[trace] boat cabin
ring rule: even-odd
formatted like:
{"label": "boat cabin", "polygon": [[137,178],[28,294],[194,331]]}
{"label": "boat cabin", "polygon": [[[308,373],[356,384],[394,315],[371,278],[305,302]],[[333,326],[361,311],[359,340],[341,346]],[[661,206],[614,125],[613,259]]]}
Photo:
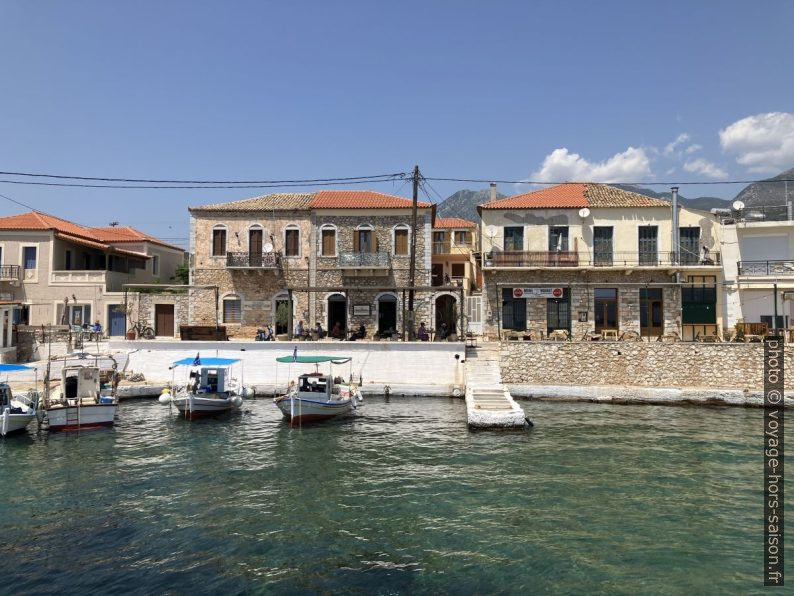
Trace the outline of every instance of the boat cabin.
{"label": "boat cabin", "polygon": [[331,389],[333,385],[332,379],[325,375],[317,373],[306,374],[300,375],[298,381],[298,390],[299,394],[305,394],[309,397],[316,397],[325,396],[327,399],[331,394]]}
{"label": "boat cabin", "polygon": [[227,369],[222,367],[203,367],[198,370],[191,371],[190,375],[195,393],[200,393],[221,394],[227,392],[226,381]]}
{"label": "boat cabin", "polygon": [[11,389],[7,383],[0,383],[0,412],[7,407],[10,407],[13,397]]}
{"label": "boat cabin", "polygon": [[65,366],[62,372],[62,398],[68,400],[82,400],[87,399],[98,400],[100,395],[100,371],[98,367],[75,366]]}

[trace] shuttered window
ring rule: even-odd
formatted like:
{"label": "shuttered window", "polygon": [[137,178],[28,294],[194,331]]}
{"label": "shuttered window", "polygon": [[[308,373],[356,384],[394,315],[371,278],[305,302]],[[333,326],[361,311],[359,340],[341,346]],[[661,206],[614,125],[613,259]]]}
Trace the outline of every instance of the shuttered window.
{"label": "shuttered window", "polygon": [[321,252],[322,256],[335,256],[336,252],[336,230],[331,228],[326,228],[321,230],[322,251]]}
{"label": "shuttered window", "polygon": [[394,255],[409,255],[408,238],[408,230],[400,228],[401,229],[395,229],[394,236]]}
{"label": "shuttered window", "polygon": [[377,239],[374,235],[372,230],[368,229],[362,229],[354,232],[354,252],[369,253],[377,252]]}
{"label": "shuttered window", "polygon": [[466,231],[462,231],[458,230],[460,231],[455,231],[455,241],[456,245],[463,246],[470,245],[471,243],[470,233]]}
{"label": "shuttered window", "polygon": [[226,229],[214,229],[213,233],[212,256],[226,256]]}
{"label": "shuttered window", "polygon": [[237,324],[241,323],[241,300],[237,298],[227,298],[223,300],[223,323]]}
{"label": "shuttered window", "polygon": [[300,252],[299,243],[300,233],[298,229],[287,229],[285,232],[285,255],[289,257],[300,256]]}

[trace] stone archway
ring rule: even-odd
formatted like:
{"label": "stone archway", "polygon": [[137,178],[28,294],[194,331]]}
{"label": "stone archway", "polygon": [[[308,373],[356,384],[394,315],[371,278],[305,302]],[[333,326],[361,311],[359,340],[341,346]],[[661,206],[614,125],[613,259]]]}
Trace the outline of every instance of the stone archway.
{"label": "stone archway", "polygon": [[446,329],[446,334],[457,333],[458,321],[459,316],[457,298],[450,294],[441,294],[434,299],[434,306],[435,316],[434,320],[436,337],[440,339],[446,339],[442,330]]}
{"label": "stone archway", "polygon": [[397,332],[397,305],[398,301],[396,295],[392,293],[384,293],[377,296],[376,302],[377,306],[377,320],[378,324],[377,331],[382,336],[393,334]]}
{"label": "stone archway", "polygon": [[327,296],[327,327],[329,335],[333,334],[335,328],[338,324],[343,337],[347,329],[347,297],[340,293],[335,293]]}

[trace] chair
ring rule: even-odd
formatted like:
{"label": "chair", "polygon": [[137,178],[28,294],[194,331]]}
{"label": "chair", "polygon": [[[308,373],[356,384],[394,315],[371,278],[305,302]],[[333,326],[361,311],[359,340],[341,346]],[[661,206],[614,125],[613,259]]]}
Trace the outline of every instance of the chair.
{"label": "chair", "polygon": [[476,348],[477,346],[477,338],[475,334],[473,332],[469,331],[470,332],[466,332],[466,347],[471,347]]}
{"label": "chair", "polygon": [[642,341],[641,335],[637,331],[629,330],[624,332],[624,333],[620,335],[620,341]]}
{"label": "chair", "polygon": [[569,334],[567,330],[561,329],[555,329],[548,335],[547,339],[551,341],[567,341],[569,338]]}

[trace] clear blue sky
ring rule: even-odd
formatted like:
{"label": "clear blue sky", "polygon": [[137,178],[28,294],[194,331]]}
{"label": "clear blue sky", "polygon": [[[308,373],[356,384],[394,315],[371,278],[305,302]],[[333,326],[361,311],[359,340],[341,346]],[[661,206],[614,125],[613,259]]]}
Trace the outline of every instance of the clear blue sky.
{"label": "clear blue sky", "polygon": [[[791,75],[793,2],[483,2],[479,1],[367,2],[50,1],[4,0],[0,4],[0,170],[144,178],[259,179],[346,176],[403,171],[418,163],[425,175],[509,179],[698,180],[755,179],[794,165],[794,79]],[[128,190],[50,188],[0,184],[1,193],[45,211],[90,225],[116,220],[164,237],[187,237],[187,206],[257,196],[257,190]],[[685,189],[684,194],[733,196],[738,187]],[[476,184],[434,182],[441,196]],[[0,199],[0,216],[24,210]],[[394,192],[392,184],[379,184],[372,188]],[[499,190],[511,195],[517,188],[501,185]]]}

